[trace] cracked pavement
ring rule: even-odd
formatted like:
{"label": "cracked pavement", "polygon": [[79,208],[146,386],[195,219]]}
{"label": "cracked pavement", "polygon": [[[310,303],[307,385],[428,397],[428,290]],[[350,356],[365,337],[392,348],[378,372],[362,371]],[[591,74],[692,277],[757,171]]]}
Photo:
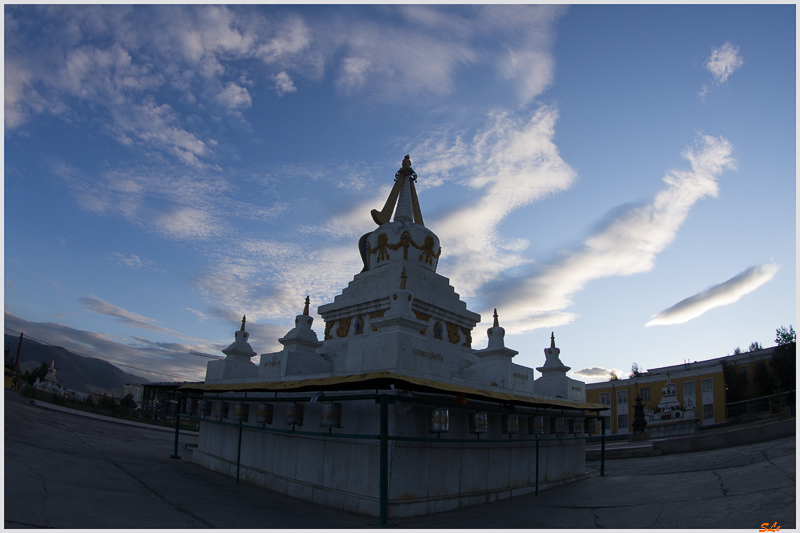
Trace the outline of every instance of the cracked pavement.
{"label": "cracked pavement", "polygon": [[[5,527],[106,528],[369,528],[377,519],[309,503],[212,472],[191,463],[183,444],[198,442],[196,437],[180,436],[180,460],[171,460],[175,433],[98,420],[34,406],[15,392],[5,391]],[[599,476],[599,462],[588,462],[589,479],[520,497],[424,516],[391,520],[402,528],[496,529],[501,528],[725,528],[758,529],[763,522],[776,523],[783,529],[796,528],[796,438],[789,438],[711,451],[606,461],[606,477]]]}

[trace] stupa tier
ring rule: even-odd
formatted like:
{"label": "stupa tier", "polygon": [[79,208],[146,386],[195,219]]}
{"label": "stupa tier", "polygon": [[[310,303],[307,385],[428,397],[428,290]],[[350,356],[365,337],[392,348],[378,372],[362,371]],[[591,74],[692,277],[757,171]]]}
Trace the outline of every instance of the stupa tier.
{"label": "stupa tier", "polygon": [[[313,331],[308,298],[302,314],[296,317],[295,327],[279,340],[283,347],[282,351],[262,354],[258,366],[248,361],[255,354],[248,343],[243,324],[234,344],[225,350],[226,360],[209,362],[206,383],[225,383],[330,377],[380,371],[455,384],[523,394],[534,394],[533,369],[512,362],[518,352],[504,346],[504,329],[500,327],[496,309],[493,327],[487,330],[488,347],[475,348],[474,328],[481,320],[480,315],[469,310],[447,278],[436,272],[443,249],[436,234],[425,226],[415,186],[417,176],[407,155],[395,175],[393,187],[383,208],[369,213],[378,228],[360,238],[358,245],[364,267],[332,302],[319,306],[318,312],[324,323],[323,340]],[[547,361],[542,369],[541,391],[543,395],[583,401],[583,383],[566,377],[567,368],[561,364],[554,344],[546,351]]]}

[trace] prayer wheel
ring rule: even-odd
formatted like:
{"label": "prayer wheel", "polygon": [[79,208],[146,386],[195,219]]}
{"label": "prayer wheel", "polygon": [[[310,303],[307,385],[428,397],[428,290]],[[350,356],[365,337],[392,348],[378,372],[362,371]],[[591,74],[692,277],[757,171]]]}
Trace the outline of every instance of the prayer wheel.
{"label": "prayer wheel", "polygon": [[217,401],[216,406],[216,415],[220,418],[227,418],[228,410],[228,402],[221,401]]}
{"label": "prayer wheel", "polygon": [[565,433],[567,432],[567,428],[566,419],[563,417],[556,417],[555,420],[555,432],[558,433]]}
{"label": "prayer wheel", "polygon": [[539,434],[543,434],[545,431],[545,417],[541,416],[532,416],[528,418],[528,435]]}
{"label": "prayer wheel", "polygon": [[303,420],[304,408],[303,404],[295,402],[287,403],[286,414],[286,421],[287,425],[292,425],[303,426]]}
{"label": "prayer wheel", "polygon": [[200,400],[198,405],[199,415],[205,417],[211,415],[212,407],[212,401],[208,400]]}
{"label": "prayer wheel", "polygon": [[320,421],[320,426],[327,427],[342,427],[341,422],[342,404],[337,402],[323,402]]}
{"label": "prayer wheel", "polygon": [[261,423],[272,424],[273,418],[273,405],[265,403],[258,403],[256,411],[256,422]]}
{"label": "prayer wheel", "polygon": [[234,420],[239,421],[247,421],[249,417],[249,404],[242,402],[237,402],[234,406]]}
{"label": "prayer wheel", "polygon": [[586,419],[585,428],[585,433],[591,434],[595,433],[596,429],[596,419],[594,418],[588,418]]}
{"label": "prayer wheel", "polygon": [[503,414],[501,417],[501,429],[503,434],[517,434],[519,430],[519,419],[518,414],[513,413],[511,414]]}
{"label": "prayer wheel", "polygon": [[449,410],[445,408],[437,408],[429,410],[429,433],[436,433],[449,432]]}
{"label": "prayer wheel", "polygon": [[484,412],[478,412],[469,414],[469,432],[472,434],[477,434],[484,433],[488,432],[488,414]]}

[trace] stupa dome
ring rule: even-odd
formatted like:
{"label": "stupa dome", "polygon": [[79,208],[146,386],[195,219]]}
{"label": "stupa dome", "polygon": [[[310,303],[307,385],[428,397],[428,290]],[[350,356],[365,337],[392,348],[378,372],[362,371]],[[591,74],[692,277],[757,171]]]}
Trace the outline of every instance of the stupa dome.
{"label": "stupa dome", "polygon": [[[441,251],[439,239],[433,232],[424,226],[414,185],[417,176],[411,167],[410,159],[407,155],[395,176],[395,184],[383,210],[373,210],[372,215],[379,228],[367,235],[362,252],[366,270],[371,270],[391,264],[405,262],[422,267],[435,272]],[[394,221],[388,220],[394,210]]]}

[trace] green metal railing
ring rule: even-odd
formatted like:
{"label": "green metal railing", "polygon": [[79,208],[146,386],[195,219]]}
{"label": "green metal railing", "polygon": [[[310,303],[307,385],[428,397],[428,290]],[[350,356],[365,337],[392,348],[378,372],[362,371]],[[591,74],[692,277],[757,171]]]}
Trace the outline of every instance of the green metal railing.
{"label": "green metal railing", "polygon": [[296,396],[279,398],[276,392],[273,398],[260,396],[247,398],[247,392],[242,396],[209,396],[179,393],[173,454],[169,457],[180,460],[178,453],[180,418],[238,428],[236,483],[239,483],[242,431],[247,430],[290,435],[371,440],[379,440],[379,522],[373,525],[384,527],[393,526],[388,521],[388,490],[389,478],[388,455],[389,441],[473,444],[535,442],[535,495],[538,496],[539,482],[539,443],[543,441],[552,441],[586,439],[586,436],[560,437],[545,437],[521,438],[493,439],[470,439],[390,436],[388,430],[388,406],[398,401],[411,403],[449,407],[461,410],[478,410],[486,412],[512,413],[528,416],[558,416],[568,418],[591,418],[600,420],[601,428],[601,448],[600,475],[605,477],[605,417],[583,414],[575,414],[543,412],[537,409],[523,408],[494,407],[482,405],[470,405],[447,401],[403,396],[385,393],[381,394],[376,391],[374,394],[364,394],[324,396],[318,400],[332,401],[374,400],[380,407],[379,435],[305,431],[293,429],[281,429],[263,426],[255,426],[232,422],[181,414],[182,403],[185,399],[220,400],[228,401],[309,402],[313,396]]}
{"label": "green metal railing", "polygon": [[746,416],[750,417],[760,414],[769,412],[778,411],[785,407],[792,407],[795,403],[795,391],[788,391],[782,393],[769,395],[726,404],[726,419],[735,418],[741,416]]}

